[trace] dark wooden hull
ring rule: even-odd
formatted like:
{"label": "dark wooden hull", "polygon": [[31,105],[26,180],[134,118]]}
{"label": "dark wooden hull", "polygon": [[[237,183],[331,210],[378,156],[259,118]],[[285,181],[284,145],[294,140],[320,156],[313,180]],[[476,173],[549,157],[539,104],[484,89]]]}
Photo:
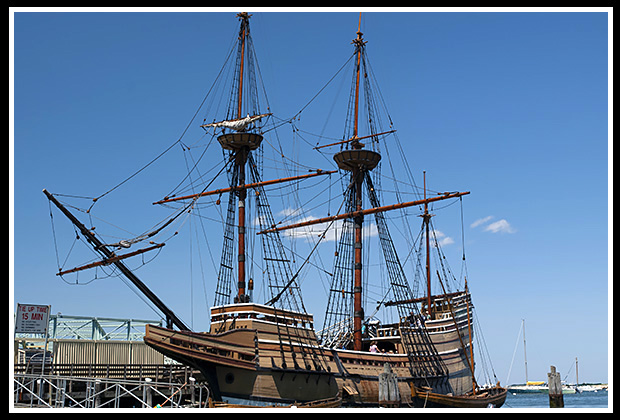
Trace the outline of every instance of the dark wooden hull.
{"label": "dark wooden hull", "polygon": [[258,351],[255,342],[256,331],[241,329],[219,334],[180,332],[149,326],[144,340],[147,344],[168,356],[182,363],[199,369],[209,384],[214,400],[221,401],[227,398],[237,398],[252,401],[270,402],[276,404],[307,403],[318,400],[332,399],[338,397],[339,389],[332,373],[301,369],[284,369],[265,364],[258,363]]}
{"label": "dark wooden hull", "polygon": [[148,324],[144,340],[150,346],[177,361],[200,370],[210,387],[212,399],[219,402],[233,397],[251,405],[256,402],[276,404],[309,403],[314,401],[341,398],[346,405],[373,406],[381,404],[379,392],[379,378],[387,364],[396,376],[400,399],[392,405],[409,406],[454,406],[464,400],[477,407],[500,402],[497,398],[485,402],[480,396],[471,401],[465,396],[451,400],[437,391],[421,398],[414,391],[432,379],[422,380],[411,376],[409,356],[402,353],[376,353],[326,348],[318,344],[312,323],[311,315],[282,310],[258,304],[237,304],[212,308],[211,332],[198,333],[172,330]]}

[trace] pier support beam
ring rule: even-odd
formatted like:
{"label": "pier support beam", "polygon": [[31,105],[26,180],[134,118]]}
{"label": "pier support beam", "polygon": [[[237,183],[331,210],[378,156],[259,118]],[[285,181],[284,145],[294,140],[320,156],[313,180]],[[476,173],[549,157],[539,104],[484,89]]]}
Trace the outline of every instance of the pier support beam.
{"label": "pier support beam", "polygon": [[563,408],[564,404],[562,390],[561,377],[559,372],[556,372],[556,366],[550,366],[550,373],[548,373],[549,399],[549,404],[550,408]]}

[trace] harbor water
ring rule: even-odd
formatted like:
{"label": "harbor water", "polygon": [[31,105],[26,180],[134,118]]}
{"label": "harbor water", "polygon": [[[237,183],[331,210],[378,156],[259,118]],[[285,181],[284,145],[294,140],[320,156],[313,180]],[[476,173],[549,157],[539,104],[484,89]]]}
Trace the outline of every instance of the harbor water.
{"label": "harbor water", "polygon": [[[565,408],[608,408],[608,391],[599,391],[597,392],[586,392],[563,395],[564,405]],[[545,393],[533,393],[513,394],[509,392],[506,399],[505,403],[502,408],[549,408],[549,395]]]}

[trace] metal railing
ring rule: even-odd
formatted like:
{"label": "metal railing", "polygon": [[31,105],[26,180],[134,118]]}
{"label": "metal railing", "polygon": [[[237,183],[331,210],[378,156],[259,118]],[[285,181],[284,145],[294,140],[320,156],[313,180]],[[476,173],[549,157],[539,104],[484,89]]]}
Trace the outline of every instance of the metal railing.
{"label": "metal railing", "polygon": [[113,408],[126,407],[147,408],[151,407],[156,408],[202,407],[206,405],[209,395],[209,390],[205,384],[199,384],[191,377],[183,384],[167,382],[157,382],[147,378],[140,380],[129,380],[105,378],[98,378],[72,377],[56,375],[25,374],[15,373],[14,378],[14,407],[81,408]]}
{"label": "metal railing", "polygon": [[[132,380],[141,380],[145,378],[173,382],[175,378],[177,381],[186,380],[193,374],[194,370],[184,365],[176,364],[62,364],[48,363],[44,373],[49,375],[79,377],[106,378]],[[41,374],[41,363],[14,364],[14,372],[20,374]]]}

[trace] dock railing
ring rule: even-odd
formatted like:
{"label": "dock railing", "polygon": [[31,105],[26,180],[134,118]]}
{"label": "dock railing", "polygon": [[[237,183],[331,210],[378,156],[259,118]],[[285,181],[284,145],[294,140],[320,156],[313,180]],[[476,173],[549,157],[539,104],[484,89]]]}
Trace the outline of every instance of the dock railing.
{"label": "dock railing", "polygon": [[[150,378],[159,381],[185,381],[194,374],[194,370],[184,365],[176,364],[59,364],[49,363],[45,368],[45,374],[51,375],[75,377],[84,377],[141,380],[145,378]],[[14,373],[19,374],[41,374],[41,364],[14,364]]]}
{"label": "dock railing", "polygon": [[197,384],[192,376],[187,381],[182,384],[169,382],[158,382],[148,378],[140,380],[130,380],[106,378],[80,377],[18,373],[14,373],[14,407],[79,408],[117,408],[121,407],[154,408],[201,407],[206,405],[209,395],[209,391],[205,384]]}

